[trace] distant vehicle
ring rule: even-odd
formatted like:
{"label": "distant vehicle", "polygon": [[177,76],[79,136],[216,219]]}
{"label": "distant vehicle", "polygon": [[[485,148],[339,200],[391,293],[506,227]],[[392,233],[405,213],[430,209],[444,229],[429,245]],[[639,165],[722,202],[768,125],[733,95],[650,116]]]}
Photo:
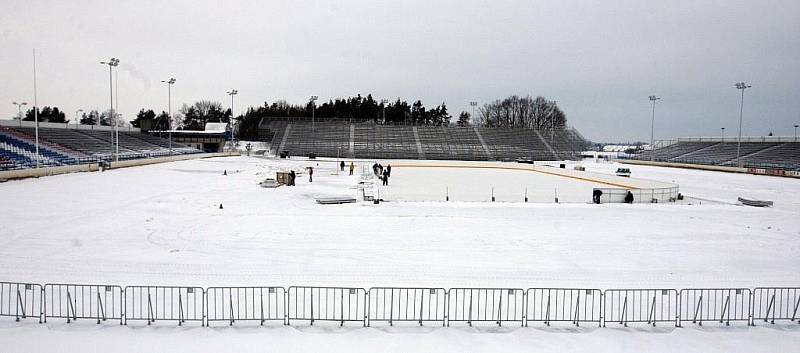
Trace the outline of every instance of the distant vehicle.
{"label": "distant vehicle", "polygon": [[524,158],[518,158],[515,160],[517,163],[530,164],[534,164],[534,162],[532,159]]}
{"label": "distant vehicle", "polygon": [[631,175],[631,171],[627,168],[619,168],[616,170],[616,174],[617,176],[626,177],[630,177]]}

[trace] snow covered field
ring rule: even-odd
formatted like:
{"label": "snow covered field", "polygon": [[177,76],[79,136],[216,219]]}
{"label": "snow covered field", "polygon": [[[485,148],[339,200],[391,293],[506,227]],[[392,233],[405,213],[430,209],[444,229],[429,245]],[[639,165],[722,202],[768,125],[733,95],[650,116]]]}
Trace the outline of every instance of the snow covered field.
{"label": "snow covered field", "polygon": [[[94,283],[217,286],[235,285],[398,286],[467,286],[641,288],[800,286],[800,180],[783,178],[629,165],[634,177],[679,183],[684,194],[702,200],[702,204],[576,204],[481,202],[389,202],[323,206],[314,203],[315,196],[360,195],[356,188],[361,172],[374,161],[360,162],[355,176],[335,175],[333,162],[234,157],[186,161],[94,173],[72,174],[0,184],[0,280],[41,283]],[[40,351],[57,343],[59,350],[104,351],[142,351],[170,347],[170,351],[260,351],[277,349],[375,351],[491,351],[515,349],[529,351],[673,351],[687,346],[699,351],[796,351],[800,341],[800,326],[713,328],[587,328],[529,329],[405,328],[401,329],[325,328],[214,329],[165,327],[141,329],[107,326],[17,324],[7,318],[0,320],[0,346],[11,351]],[[404,184],[405,178],[450,178],[468,188],[476,176],[465,169],[444,175],[421,174],[426,169],[395,168],[385,195],[417,193],[435,195],[441,186],[436,181],[428,191]],[[297,187],[261,188],[256,184],[277,170],[300,169],[315,165],[314,183],[308,183],[306,173],[298,177]],[[734,205],[739,195],[776,201],[774,208],[762,209]],[[587,162],[587,170],[611,175],[619,165]]]}

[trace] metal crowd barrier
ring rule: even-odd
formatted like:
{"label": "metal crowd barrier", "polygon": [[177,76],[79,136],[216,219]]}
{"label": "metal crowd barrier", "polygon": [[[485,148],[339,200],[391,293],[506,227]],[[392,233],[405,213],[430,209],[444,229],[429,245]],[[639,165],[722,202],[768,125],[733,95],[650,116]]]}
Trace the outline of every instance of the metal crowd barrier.
{"label": "metal crowd barrier", "polygon": [[609,289],[604,292],[603,328],[610,322],[616,322],[627,327],[629,323],[644,323],[656,326],[656,322],[670,322],[679,327],[679,295],[677,290],[673,289]]}
{"label": "metal crowd barrier", "polygon": [[478,322],[506,323],[517,322],[524,326],[531,322],[540,322],[548,326],[552,323],[568,322],[577,326],[587,322],[604,327],[613,321],[625,326],[631,323],[646,323],[654,326],[659,322],[672,322],[679,328],[684,320],[701,325],[712,322],[728,325],[732,322],[745,322],[752,326],[758,320],[773,323],[777,320],[797,321],[800,310],[800,287],[723,288],[673,289],[629,289],[531,288],[525,290],[513,288],[424,288],[374,287],[367,292],[364,288],[292,286],[287,290],[282,287],[208,287],[132,286],[63,284],[47,284],[43,287],[33,283],[0,282],[0,315],[22,319],[38,317],[40,322],[47,322],[47,318],[63,318],[70,322],[80,319],[96,320],[98,324],[109,319],[125,324],[129,321],[177,321],[179,325],[192,321],[210,326],[212,322],[225,322],[231,326],[237,321],[257,322],[261,325],[270,320],[290,326],[291,320],[314,321],[359,322],[368,327],[374,322],[412,322],[422,325],[426,322],[440,323],[447,327],[452,322],[465,322],[469,325]]}
{"label": "metal crowd barrier", "polygon": [[204,294],[204,289],[199,287],[146,286],[128,286],[124,288],[125,296],[125,309],[124,322],[127,326],[128,321],[147,321],[148,325],[158,320],[169,321],[177,321],[179,326],[188,321],[194,321],[203,323],[205,315]]}
{"label": "metal crowd barrier", "polygon": [[692,322],[702,326],[704,321],[709,322],[717,321],[729,326],[731,321],[745,321],[750,325],[751,301],[751,289],[743,288],[709,288],[707,289],[683,289],[680,291],[681,309],[679,320],[679,324],[684,320]]}
{"label": "metal crowd barrier", "polygon": [[42,300],[42,288],[40,284],[9,282],[0,282],[0,316],[6,316],[15,317],[16,322],[29,317],[37,317],[41,324]]}
{"label": "metal crowd barrier", "polygon": [[283,325],[286,316],[285,303],[286,290],[282,287],[211,287],[206,290],[206,325],[210,326],[213,321],[225,321],[231,326],[237,321],[258,321],[261,326],[266,321],[280,321]]}
{"label": "metal crowd barrier", "polygon": [[43,318],[46,323],[48,318],[66,318],[67,323],[79,319],[96,319],[98,324],[109,319],[118,320],[121,326],[123,322],[123,308],[122,287],[114,285],[91,285],[69,284],[45,284],[44,289],[44,311]]}
{"label": "metal crowd barrier", "polygon": [[365,310],[367,297],[366,290],[362,288],[344,287],[319,287],[293,286],[288,289],[287,300],[288,304],[287,325],[293,320],[300,320],[309,321],[312,326],[315,321],[332,321],[339,322],[341,327],[347,321],[360,321],[366,327],[366,317]]}
{"label": "metal crowd barrier", "polygon": [[368,316],[367,327],[373,322],[388,322],[390,326],[395,322],[416,322],[421,326],[426,322],[436,322],[445,325],[446,315],[446,290],[442,288],[407,288],[385,287],[374,287],[369,289],[368,296]]}
{"label": "metal crowd barrier", "polygon": [[788,320],[792,322],[798,319],[798,308],[800,308],[800,287],[756,287],[753,293],[753,325],[757,319],[774,324],[776,320]]}
{"label": "metal crowd barrier", "polygon": [[474,322],[493,322],[500,326],[505,322],[519,322],[522,326],[524,322],[524,290],[515,288],[453,288],[448,290],[448,305],[447,326],[452,322],[467,322],[471,327]]}
{"label": "metal crowd barrier", "polygon": [[582,322],[592,322],[601,325],[603,303],[602,298],[602,292],[598,289],[541,288],[529,288],[526,293],[527,298],[525,319],[525,327],[531,322],[541,322],[548,326],[553,322],[569,322],[577,326]]}

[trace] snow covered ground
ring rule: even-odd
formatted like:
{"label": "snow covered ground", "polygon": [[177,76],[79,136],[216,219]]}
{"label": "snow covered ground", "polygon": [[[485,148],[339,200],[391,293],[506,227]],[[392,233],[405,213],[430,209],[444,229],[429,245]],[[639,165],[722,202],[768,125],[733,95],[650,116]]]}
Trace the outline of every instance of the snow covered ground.
{"label": "snow covered ground", "polygon": [[[575,204],[484,202],[386,202],[323,206],[314,203],[314,196],[360,195],[356,185],[373,161],[359,161],[356,175],[336,174],[334,162],[231,157],[186,161],[93,173],[82,173],[2,183],[0,189],[0,280],[45,283],[95,283],[218,286],[234,285],[421,286],[535,287],[550,286],[611,288],[800,286],[800,180],[795,179],[630,165],[634,177],[679,183],[684,194],[700,199],[702,204]],[[0,318],[0,346],[3,351],[39,351],[55,345],[62,351],[142,351],[170,347],[170,351],[259,351],[275,349],[353,351],[466,351],[485,352],[512,349],[530,351],[673,351],[687,347],[700,351],[796,351],[800,340],[800,325],[722,328],[573,328],[529,329],[405,328],[400,329],[326,328],[144,328],[18,323]],[[261,188],[256,183],[280,170],[301,170],[314,165],[314,183],[301,173],[296,187]],[[776,201],[774,208],[762,209],[734,205],[739,195]],[[390,196],[396,180],[403,189],[403,179],[424,171],[395,168],[386,194]],[[476,176],[468,170],[456,170],[446,176],[469,187]],[[586,162],[587,171],[610,174],[620,165]],[[413,192],[435,195],[442,192],[432,183],[429,191],[415,185]]]}

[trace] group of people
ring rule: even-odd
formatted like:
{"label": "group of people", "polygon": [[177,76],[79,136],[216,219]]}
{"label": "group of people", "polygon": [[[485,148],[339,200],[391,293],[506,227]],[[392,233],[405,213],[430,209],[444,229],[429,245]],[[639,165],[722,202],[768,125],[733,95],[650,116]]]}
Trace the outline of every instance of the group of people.
{"label": "group of people", "polygon": [[[286,186],[296,186],[296,178],[297,174],[294,170],[290,170],[289,175]],[[310,166],[305,168],[308,169],[309,178],[309,182],[313,182],[313,174],[314,170],[313,167]]]}
{"label": "group of people", "polygon": [[376,162],[373,166],[373,172],[378,178],[382,180],[382,185],[387,186],[388,186],[388,180],[391,175],[391,165],[387,165],[385,168],[380,164]]}
{"label": "group of people", "polygon": [[[355,167],[353,162],[351,161],[349,165],[349,175],[353,175],[353,174]],[[342,172],[346,169],[345,168],[346,165],[344,161],[340,161],[340,169]]]}

